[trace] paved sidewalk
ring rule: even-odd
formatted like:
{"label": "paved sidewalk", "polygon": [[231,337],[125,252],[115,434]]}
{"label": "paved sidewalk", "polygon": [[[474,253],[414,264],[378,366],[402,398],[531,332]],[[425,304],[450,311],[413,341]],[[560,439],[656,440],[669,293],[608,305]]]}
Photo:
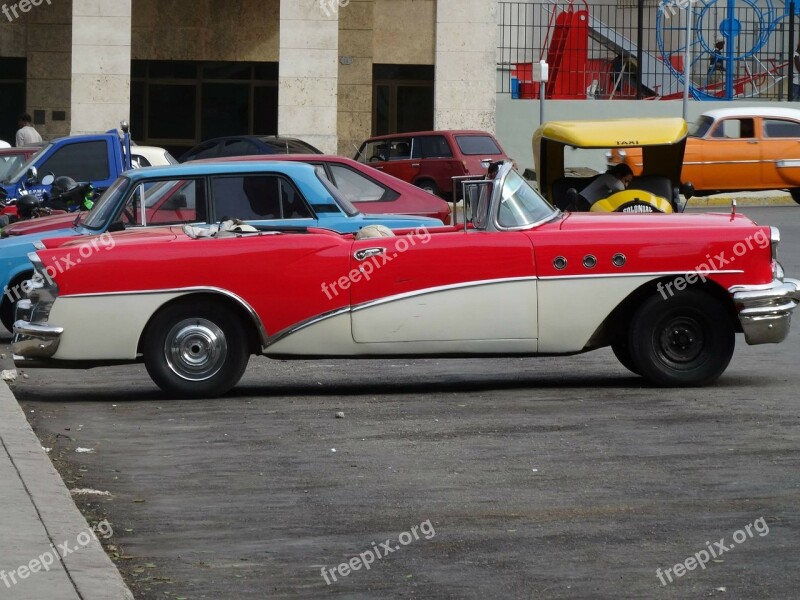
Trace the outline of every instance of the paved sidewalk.
{"label": "paved sidewalk", "polygon": [[792,206],[797,205],[788,192],[783,190],[770,190],[768,191],[747,191],[732,193],[723,193],[701,197],[692,197],[689,201],[689,208],[704,207],[723,207],[730,206],[732,197],[737,199],[737,207],[758,206]]}
{"label": "paved sidewalk", "polygon": [[[10,600],[132,600],[133,596],[74,503],[62,480],[29,425],[15,398],[6,384],[0,380],[0,541],[0,598]],[[110,533],[113,524],[96,528],[98,538]]]}

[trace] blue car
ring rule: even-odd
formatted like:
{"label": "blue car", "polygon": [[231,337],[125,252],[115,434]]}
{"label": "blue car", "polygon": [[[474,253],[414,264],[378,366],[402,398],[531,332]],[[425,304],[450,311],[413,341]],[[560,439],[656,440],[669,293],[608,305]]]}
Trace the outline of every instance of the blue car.
{"label": "blue car", "polygon": [[400,215],[363,215],[328,181],[321,169],[304,163],[260,162],[198,163],[132,170],[120,176],[87,213],[79,213],[77,217],[59,216],[48,217],[40,221],[43,226],[48,218],[55,229],[0,239],[0,280],[4,290],[0,312],[3,325],[10,330],[13,323],[16,302],[23,296],[21,283],[32,276],[32,266],[26,255],[35,250],[34,242],[47,238],[93,235],[136,227],[191,223],[213,224],[232,218],[267,225],[328,228],[343,233],[355,232],[368,225],[379,224],[392,228],[438,227],[444,224],[435,218]]}

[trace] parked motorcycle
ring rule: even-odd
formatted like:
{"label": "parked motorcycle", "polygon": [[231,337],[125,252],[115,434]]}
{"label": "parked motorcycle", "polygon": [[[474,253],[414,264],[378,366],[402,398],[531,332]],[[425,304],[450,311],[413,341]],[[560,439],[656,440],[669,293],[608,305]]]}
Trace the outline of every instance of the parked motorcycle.
{"label": "parked motorcycle", "polygon": [[46,192],[41,198],[31,194],[23,192],[19,198],[4,201],[0,200],[0,226],[4,226],[17,221],[70,212],[89,210],[93,207],[96,193],[90,182],[82,184],[66,176],[55,177],[48,175],[41,180],[44,185],[52,185],[49,196]]}

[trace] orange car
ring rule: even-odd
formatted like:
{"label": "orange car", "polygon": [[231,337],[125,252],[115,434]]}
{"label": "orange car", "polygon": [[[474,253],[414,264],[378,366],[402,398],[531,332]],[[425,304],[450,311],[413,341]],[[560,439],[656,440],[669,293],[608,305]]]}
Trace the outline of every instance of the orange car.
{"label": "orange car", "polygon": [[[680,180],[694,184],[695,195],[704,195],[727,191],[788,189],[795,201],[800,203],[800,110],[774,107],[746,107],[712,110],[703,114],[690,126]],[[637,175],[642,169],[641,149],[634,148],[627,150],[612,149],[608,162],[626,162]]]}

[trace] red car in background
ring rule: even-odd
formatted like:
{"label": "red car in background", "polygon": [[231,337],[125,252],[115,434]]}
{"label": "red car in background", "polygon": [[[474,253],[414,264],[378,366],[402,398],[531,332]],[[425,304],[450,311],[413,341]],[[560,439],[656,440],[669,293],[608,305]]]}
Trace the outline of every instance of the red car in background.
{"label": "red car in background", "polygon": [[303,154],[290,154],[276,155],[265,155],[228,157],[208,160],[219,161],[291,161],[307,163],[313,165],[362,212],[366,214],[398,214],[437,218],[447,225],[450,221],[450,208],[447,202],[393,176],[380,172],[348,158],[331,155]]}
{"label": "red car in background", "polygon": [[488,132],[472,130],[440,130],[375,136],[365,141],[358,150],[355,160],[417,186],[432,194],[451,199],[453,192],[453,177],[484,177],[491,162],[510,160],[496,139]]}

